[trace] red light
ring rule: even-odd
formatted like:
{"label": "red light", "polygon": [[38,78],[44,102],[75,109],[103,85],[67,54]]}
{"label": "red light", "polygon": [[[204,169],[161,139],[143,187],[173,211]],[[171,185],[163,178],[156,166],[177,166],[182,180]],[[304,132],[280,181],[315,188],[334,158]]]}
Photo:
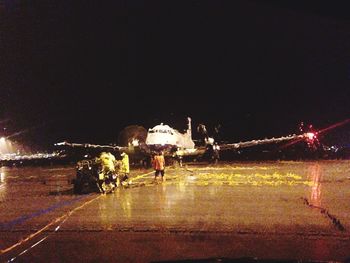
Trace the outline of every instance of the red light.
{"label": "red light", "polygon": [[311,132],[307,132],[309,133],[306,133],[306,137],[310,140],[312,140],[316,138],[316,137],[315,133]]}

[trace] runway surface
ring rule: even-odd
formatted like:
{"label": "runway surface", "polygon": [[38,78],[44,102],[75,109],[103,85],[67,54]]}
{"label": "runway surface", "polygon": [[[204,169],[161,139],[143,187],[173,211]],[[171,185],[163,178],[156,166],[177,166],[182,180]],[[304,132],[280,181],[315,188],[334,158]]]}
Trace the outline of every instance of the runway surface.
{"label": "runway surface", "polygon": [[230,259],[235,263],[243,259],[281,261],[344,261],[350,258],[350,161],[321,161],[317,162],[232,162],[215,165],[192,163],[180,168],[167,167],[165,182],[154,181],[152,170],[131,169],[132,185],[128,188],[120,188],[114,193],[106,195],[95,193],[74,196],[70,181],[75,175],[75,167],[63,166],[31,167],[2,167],[0,177],[0,261],[27,262],[163,262],[187,260],[191,262],[218,262],[217,259]]}

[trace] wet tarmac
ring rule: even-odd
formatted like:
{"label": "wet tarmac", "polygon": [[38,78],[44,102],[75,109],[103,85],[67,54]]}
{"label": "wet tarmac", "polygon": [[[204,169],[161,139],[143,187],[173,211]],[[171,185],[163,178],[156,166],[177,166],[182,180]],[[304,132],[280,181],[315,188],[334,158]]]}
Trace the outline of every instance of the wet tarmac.
{"label": "wet tarmac", "polygon": [[74,195],[70,181],[75,176],[75,168],[67,166],[29,167],[16,168],[2,167],[0,171],[0,262],[12,261],[17,262],[162,262],[190,260],[197,263],[201,259],[212,259],[204,262],[219,262],[213,259],[230,259],[235,263],[243,259],[281,261],[345,261],[350,258],[350,161],[321,161],[317,162],[234,162],[215,165],[201,164],[188,164],[181,168],[166,168],[166,182],[154,181],[152,170],[131,169],[131,187],[117,189],[115,193],[104,195],[94,193],[83,195]]}

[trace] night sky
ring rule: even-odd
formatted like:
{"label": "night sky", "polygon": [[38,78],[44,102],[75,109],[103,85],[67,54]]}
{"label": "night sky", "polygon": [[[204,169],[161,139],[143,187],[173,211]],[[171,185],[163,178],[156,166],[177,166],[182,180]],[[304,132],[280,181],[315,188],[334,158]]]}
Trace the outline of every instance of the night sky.
{"label": "night sky", "polygon": [[[350,118],[350,20],[343,2],[334,2],[300,1],[251,1],[247,0],[225,1],[60,1],[56,0],[36,1],[2,0],[0,5],[0,131],[6,136],[23,131],[16,139],[33,146],[46,146],[62,140],[96,143],[115,143],[119,133],[125,126],[136,124],[148,128],[163,122],[183,131],[186,126],[186,117],[191,115],[194,127],[204,122],[209,130],[219,123],[221,127],[222,137],[231,142],[297,133],[299,122],[311,123],[317,128],[324,128],[332,124]],[[328,134],[331,143],[350,144],[350,123]]]}

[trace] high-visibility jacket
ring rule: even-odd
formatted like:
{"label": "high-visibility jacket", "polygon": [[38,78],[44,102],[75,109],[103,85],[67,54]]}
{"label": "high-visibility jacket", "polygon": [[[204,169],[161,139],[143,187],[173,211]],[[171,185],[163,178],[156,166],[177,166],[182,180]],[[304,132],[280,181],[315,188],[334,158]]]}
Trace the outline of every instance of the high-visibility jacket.
{"label": "high-visibility jacket", "polygon": [[104,152],[102,154],[101,152],[100,158],[102,166],[103,171],[107,172],[108,171],[114,172],[115,170],[115,158],[113,154]]}
{"label": "high-visibility jacket", "polygon": [[165,168],[165,160],[163,155],[157,155],[155,156],[154,157],[153,162],[153,166],[155,170],[164,170]]}
{"label": "high-visibility jacket", "polygon": [[121,163],[120,172],[125,173],[129,173],[129,157],[125,152],[122,158]]}

